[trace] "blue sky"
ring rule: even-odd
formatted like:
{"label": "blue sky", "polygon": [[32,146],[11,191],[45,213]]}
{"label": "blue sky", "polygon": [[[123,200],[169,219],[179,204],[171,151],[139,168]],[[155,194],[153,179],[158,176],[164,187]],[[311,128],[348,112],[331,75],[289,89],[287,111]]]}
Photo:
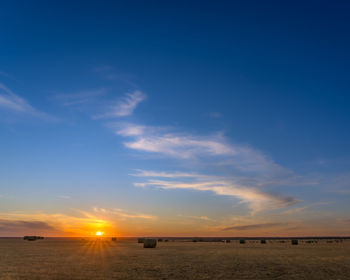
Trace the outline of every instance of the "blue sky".
{"label": "blue sky", "polygon": [[48,3],[41,1],[12,1],[4,4],[0,12],[0,135],[0,235],[13,235],[41,231],[48,235],[90,235],[98,228],[109,234],[133,235],[349,235],[350,154],[349,109],[349,15],[350,4],[345,1],[248,2],[164,1],[106,1],[102,3],[95,1]]}

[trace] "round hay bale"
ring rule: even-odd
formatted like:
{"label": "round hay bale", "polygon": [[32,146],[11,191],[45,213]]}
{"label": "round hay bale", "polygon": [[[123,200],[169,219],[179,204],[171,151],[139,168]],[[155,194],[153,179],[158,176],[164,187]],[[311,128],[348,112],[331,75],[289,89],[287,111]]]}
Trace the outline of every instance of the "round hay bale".
{"label": "round hay bale", "polygon": [[144,239],[143,245],[144,243],[144,248],[156,248],[157,242],[157,240],[156,239],[146,238],[148,239]]}
{"label": "round hay bale", "polygon": [[229,240],[226,240],[226,243],[231,243],[231,240],[227,239]]}
{"label": "round hay bale", "polygon": [[246,242],[246,240],[242,239],[240,240],[239,241],[240,244],[245,244]]}
{"label": "round hay bale", "polygon": [[266,240],[264,239],[263,239],[259,242],[262,244],[266,244]]}
{"label": "round hay bale", "polygon": [[296,239],[292,239],[291,242],[292,245],[298,245],[298,240]]}
{"label": "round hay bale", "polygon": [[164,239],[160,238],[159,237],[158,242],[162,242],[163,240]]}
{"label": "round hay bale", "polygon": [[27,236],[26,240],[31,241],[36,241],[37,240],[37,236]]}
{"label": "round hay bale", "polygon": [[117,241],[117,238],[116,237],[112,237],[112,241]]}
{"label": "round hay bale", "polygon": [[138,243],[144,243],[145,238],[138,238]]}

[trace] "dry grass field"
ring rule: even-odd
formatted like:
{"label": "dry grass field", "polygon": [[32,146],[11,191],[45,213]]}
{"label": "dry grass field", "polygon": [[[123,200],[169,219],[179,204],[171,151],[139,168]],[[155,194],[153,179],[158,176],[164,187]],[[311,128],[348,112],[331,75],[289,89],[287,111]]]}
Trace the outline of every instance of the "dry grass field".
{"label": "dry grass field", "polygon": [[19,239],[0,239],[0,279],[260,279],[309,279],[346,280],[350,279],[350,240],[339,243],[320,241],[316,244],[300,243],[296,246],[276,241],[260,244],[249,241],[245,244],[239,244],[237,240],[227,244],[214,242],[160,242],[156,249],[145,249],[134,240],[128,240],[113,242],[109,239],[47,239],[35,241],[26,241]]}

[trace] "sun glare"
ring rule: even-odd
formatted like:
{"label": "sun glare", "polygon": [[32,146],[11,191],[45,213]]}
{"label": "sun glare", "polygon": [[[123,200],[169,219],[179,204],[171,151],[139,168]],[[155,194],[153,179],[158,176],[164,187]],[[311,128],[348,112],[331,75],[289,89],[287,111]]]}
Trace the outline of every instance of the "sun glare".
{"label": "sun glare", "polygon": [[97,233],[96,231],[96,236],[100,236],[103,235],[103,232],[99,231]]}

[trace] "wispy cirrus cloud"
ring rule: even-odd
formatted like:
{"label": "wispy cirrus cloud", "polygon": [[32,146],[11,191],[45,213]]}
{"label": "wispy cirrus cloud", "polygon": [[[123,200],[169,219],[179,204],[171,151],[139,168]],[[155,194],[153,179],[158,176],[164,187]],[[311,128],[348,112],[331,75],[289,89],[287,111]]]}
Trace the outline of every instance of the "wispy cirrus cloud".
{"label": "wispy cirrus cloud", "polygon": [[9,88],[4,85],[5,84],[0,83],[0,108],[1,108],[20,114],[25,114],[44,119],[49,121],[53,121],[57,120],[56,118],[49,115],[43,112],[39,111],[29,104],[26,100],[12,92]]}
{"label": "wispy cirrus cloud", "polygon": [[[232,178],[219,177],[213,176],[199,175],[191,173],[188,174],[184,173],[169,173],[150,171],[142,171],[139,173],[134,175],[141,177],[155,177],[152,179],[147,178],[144,182],[133,183],[137,187],[143,187],[152,186],[164,189],[182,189],[213,192],[217,195],[233,197],[237,198],[242,203],[247,204],[252,214],[265,210],[277,209],[291,206],[299,201],[293,197],[281,195],[262,190],[255,187],[241,185]],[[167,180],[161,179],[166,178]]]}
{"label": "wispy cirrus cloud", "polygon": [[23,112],[36,113],[36,110],[26,101],[22,98],[15,94],[8,88],[4,85],[0,83],[0,106],[7,109],[18,112]]}
{"label": "wispy cirrus cloud", "polygon": [[158,135],[152,136],[150,135],[139,137],[133,141],[125,142],[125,146],[132,149],[137,150],[143,151],[163,154],[178,158],[188,158],[192,157],[196,155],[206,154],[213,155],[233,155],[237,152],[227,145],[221,141],[220,137],[204,138],[198,138],[187,135],[167,134],[162,135]]}
{"label": "wispy cirrus cloud", "polygon": [[209,222],[214,222],[216,221],[206,216],[201,216],[185,215],[180,214],[177,216],[182,218],[189,219],[204,221],[207,222],[211,221]]}
{"label": "wispy cirrus cloud", "polygon": [[97,88],[99,89],[85,90],[74,93],[59,94],[55,96],[55,99],[59,102],[60,102],[65,106],[80,106],[94,103],[98,97],[99,97],[107,93],[107,89],[105,88]]}
{"label": "wispy cirrus cloud", "polygon": [[263,153],[248,146],[230,143],[221,134],[209,136],[205,136],[174,132],[170,128],[136,125],[128,123],[120,123],[115,126],[116,134],[130,139],[124,142],[125,147],[138,151],[152,153],[188,162],[193,159],[198,159],[195,165],[207,164],[216,170],[221,169],[230,170],[229,176],[215,176],[193,172],[174,172],[138,170],[132,176],[145,178],[144,182],[136,182],[134,186],[141,187],[151,186],[166,189],[183,189],[212,192],[218,195],[232,197],[247,205],[252,214],[266,210],[283,208],[296,204],[299,200],[291,196],[278,194],[268,189],[275,185],[287,185],[292,183],[297,184],[299,179],[289,170],[280,166]]}
{"label": "wispy cirrus cloud", "polygon": [[275,227],[285,226],[287,224],[285,223],[263,223],[259,224],[255,224],[243,225],[239,225],[228,227],[223,228],[222,231],[229,231],[236,230],[241,231],[250,230],[265,229]]}
{"label": "wispy cirrus cloud", "polygon": [[270,176],[276,176],[283,175],[282,177],[291,176],[292,172],[276,163],[262,152],[247,145],[244,145],[228,142],[222,134],[217,134],[209,136],[196,135],[174,131],[171,128],[161,127],[136,125],[131,123],[122,123],[115,126],[116,134],[129,139],[123,143],[126,147],[134,150],[167,156],[178,159],[186,160],[196,158],[209,158],[213,165],[217,166],[221,165],[225,166],[229,166],[241,172],[245,172],[258,173]]}
{"label": "wispy cirrus cloud", "polygon": [[226,155],[228,154],[233,155],[236,153],[235,149],[229,146],[220,135],[209,137],[201,137],[185,134],[173,132],[168,132],[166,128],[143,126],[127,123],[119,125],[121,126],[115,131],[119,135],[127,137],[132,137],[133,139],[124,143],[126,147],[136,150],[162,154],[177,158],[186,159],[200,154],[219,155]]}
{"label": "wispy cirrus cloud", "polygon": [[143,213],[138,213],[127,211],[123,209],[117,208],[109,209],[94,207],[93,209],[94,213],[98,214],[99,215],[106,215],[110,217],[121,219],[154,219],[158,218],[156,216]]}
{"label": "wispy cirrus cloud", "polygon": [[145,134],[148,129],[146,126],[139,125],[121,124],[114,124],[113,127],[118,126],[116,134],[123,136],[139,136]]}
{"label": "wispy cirrus cloud", "polygon": [[148,97],[144,93],[138,90],[136,90],[130,93],[126,93],[123,97],[119,99],[112,105],[108,108],[106,113],[94,116],[95,119],[104,118],[115,118],[124,117],[132,115],[138,104],[145,100]]}
{"label": "wispy cirrus cloud", "polygon": [[204,175],[196,173],[176,172],[163,172],[147,170],[138,169],[134,170],[138,173],[129,174],[136,177],[153,177],[172,178],[187,178],[185,177],[192,178],[204,178],[202,179],[213,178],[210,176]]}
{"label": "wispy cirrus cloud", "polygon": [[315,202],[317,203],[312,203],[306,206],[300,207],[295,208],[284,211],[279,214],[286,215],[292,215],[300,213],[306,211],[304,210],[309,210],[311,208],[318,206],[322,206],[332,204],[332,202]]}
{"label": "wispy cirrus cloud", "polygon": [[92,71],[99,74],[103,79],[111,81],[118,81],[126,84],[135,88],[138,88],[137,84],[133,81],[134,79],[134,75],[127,73],[123,73],[119,71],[114,67],[110,65],[103,65],[101,66],[94,67],[93,66]]}

